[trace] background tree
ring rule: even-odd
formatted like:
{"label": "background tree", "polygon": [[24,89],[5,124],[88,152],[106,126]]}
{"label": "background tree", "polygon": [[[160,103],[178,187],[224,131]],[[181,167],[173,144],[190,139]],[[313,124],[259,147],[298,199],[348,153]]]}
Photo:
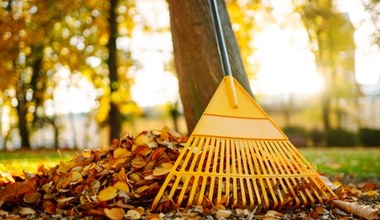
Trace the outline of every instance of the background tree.
{"label": "background tree", "polygon": [[318,0],[316,1],[296,1],[296,9],[300,14],[308,34],[312,50],[315,56],[318,71],[324,79],[325,85],[322,92],[321,99],[322,119],[325,131],[330,130],[333,126],[340,128],[342,115],[346,113],[340,104],[341,100],[352,101],[351,99],[357,97],[359,93],[359,89],[355,79],[355,60],[354,58],[355,46],[353,37],[354,29],[347,15],[342,13],[338,13],[335,8],[332,0]]}
{"label": "background tree", "polygon": [[[106,121],[110,105],[125,116],[133,112],[136,107],[132,102],[129,90],[131,82],[126,72],[133,62],[129,52],[117,53],[116,40],[120,37],[131,36],[133,27],[134,2],[122,0],[120,5],[114,4],[112,17],[109,12],[111,5],[107,3],[96,1],[83,1],[79,0],[70,2],[12,0],[14,1],[1,1],[0,29],[5,31],[1,39],[0,48],[2,52],[0,56],[5,61],[0,63],[1,79],[0,88],[8,95],[4,97],[13,100],[18,100],[12,102],[18,114],[18,125],[23,147],[30,147],[29,133],[35,125],[40,128],[50,123],[54,130],[55,145],[58,146],[60,124],[57,112],[46,114],[47,108],[52,109],[56,87],[61,83],[57,73],[62,69],[66,69],[72,76],[69,77],[71,88],[77,85],[76,79],[84,77],[93,82],[95,88],[99,90],[98,96],[100,103],[97,119],[101,125]],[[111,122],[118,124],[108,126],[119,130],[114,133],[120,133],[120,125],[124,119],[114,114],[110,112]],[[123,33],[119,33],[115,27],[116,23],[108,24],[111,19],[114,23],[117,19]],[[100,60],[99,64],[94,65],[93,59]],[[109,60],[111,64],[111,70],[107,70]],[[123,64],[119,66],[114,65],[118,61]],[[118,120],[111,120],[115,115]],[[108,44],[108,38],[112,43]]]}
{"label": "background tree", "polygon": [[378,48],[380,48],[380,0],[372,0],[368,1],[363,1],[364,4],[366,9],[369,13],[371,17],[372,23],[374,24],[375,28],[375,30],[372,35],[375,43],[377,44]]}
{"label": "background tree", "polygon": [[[118,5],[118,0],[111,0],[110,3],[108,21],[109,19],[109,38],[107,46],[108,48],[108,67],[109,71],[110,87],[111,94],[118,90],[117,56],[116,42],[118,30],[117,27],[117,14],[116,10]],[[119,110],[116,104],[111,100],[110,104],[110,108],[109,112],[108,117],[110,128],[110,142],[114,138],[118,138],[120,134],[121,126],[121,115]]]}
{"label": "background tree", "polygon": [[[169,4],[171,28],[175,58],[176,68],[179,84],[180,94],[184,109],[188,131],[191,133],[219,84],[220,84],[223,78],[223,73],[221,67],[209,5],[208,1],[200,0],[194,0],[183,2],[173,0],[169,0]],[[247,76],[243,66],[238,46],[233,32],[224,1],[218,1],[219,9],[231,65],[234,76],[243,86],[248,92],[252,95]]]}

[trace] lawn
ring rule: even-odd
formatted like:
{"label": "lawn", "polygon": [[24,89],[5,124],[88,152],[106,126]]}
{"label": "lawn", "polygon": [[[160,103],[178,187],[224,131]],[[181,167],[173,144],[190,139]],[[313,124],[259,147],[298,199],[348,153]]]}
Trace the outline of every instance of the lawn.
{"label": "lawn", "polygon": [[350,176],[356,179],[371,179],[380,180],[380,148],[364,148],[360,147],[348,148],[302,148],[300,150],[307,160],[313,164],[318,171],[324,174],[332,176],[333,175]]}
{"label": "lawn", "polygon": [[66,151],[68,150],[63,151],[45,150],[35,150],[33,151],[26,151],[4,152],[0,152],[0,172],[5,172],[17,175],[21,174],[25,171],[35,173],[40,165],[42,164],[46,166],[51,167],[57,164],[61,161],[67,161],[73,158],[77,151]]}
{"label": "lawn", "polygon": [[[300,148],[301,153],[305,156],[308,161],[312,163],[315,168],[322,173],[331,176],[348,176],[360,179],[371,179],[380,180],[380,148],[364,148],[356,147],[354,148]],[[36,151],[32,151],[0,152],[0,172],[9,172],[13,174],[22,174],[23,170],[28,171],[33,173],[37,171],[38,165],[43,164],[49,166],[53,166],[61,161],[68,161],[78,152],[74,151],[53,151],[40,150]]]}

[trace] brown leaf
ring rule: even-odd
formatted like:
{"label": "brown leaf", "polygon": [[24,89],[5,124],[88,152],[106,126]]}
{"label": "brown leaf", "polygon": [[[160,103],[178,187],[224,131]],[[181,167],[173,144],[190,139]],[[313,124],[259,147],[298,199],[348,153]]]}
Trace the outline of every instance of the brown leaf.
{"label": "brown leaf", "polygon": [[310,217],[314,219],[317,219],[319,215],[323,214],[324,212],[324,208],[320,207],[321,206],[316,206],[316,208],[315,206],[310,214]]}
{"label": "brown leaf", "polygon": [[157,160],[164,154],[165,150],[165,149],[164,147],[160,147],[156,149],[152,152],[151,156],[152,160]]}
{"label": "brown leaf", "polygon": [[133,169],[137,170],[142,168],[146,165],[146,161],[141,157],[137,157],[133,159],[131,164]]}
{"label": "brown leaf", "polygon": [[146,185],[142,186],[138,188],[133,192],[135,192],[135,196],[138,197],[139,197],[146,194],[150,189],[150,187]]}
{"label": "brown leaf", "polygon": [[149,155],[152,151],[153,150],[149,147],[144,145],[142,146],[138,146],[134,149],[133,154],[138,155],[144,156],[145,157]]}
{"label": "brown leaf", "polygon": [[121,208],[128,209],[133,209],[134,207],[134,206],[127,204],[124,203],[123,200],[119,199],[121,200],[119,200],[114,204],[117,206]]}
{"label": "brown leaf", "polygon": [[148,214],[146,217],[147,220],[160,220],[161,219],[159,214]]}
{"label": "brown leaf", "polygon": [[56,210],[57,210],[55,205],[50,205],[44,208],[44,212],[48,213],[49,214],[56,214]]}
{"label": "brown leaf", "polygon": [[371,206],[358,204],[359,203],[351,203],[340,200],[333,200],[333,203],[340,208],[346,212],[365,218],[369,220],[374,220],[379,218],[379,210],[377,209],[372,208]]}
{"label": "brown leaf", "polygon": [[120,165],[125,163],[126,160],[128,160],[124,157],[120,157],[116,159],[117,160],[113,162],[111,167],[114,168],[115,168]]}
{"label": "brown leaf", "polygon": [[94,216],[103,216],[105,214],[103,210],[94,209],[90,209],[89,211],[88,209],[87,215]]}
{"label": "brown leaf", "polygon": [[110,208],[112,209],[105,208],[104,211],[105,215],[109,218],[113,220],[118,220],[123,219],[125,213],[123,209],[121,208]]}
{"label": "brown leaf", "polygon": [[31,204],[36,203],[40,200],[41,196],[42,195],[38,192],[31,192],[24,195],[24,202],[27,203]]}
{"label": "brown leaf", "polygon": [[376,190],[377,186],[376,187],[376,183],[372,182],[368,182],[370,181],[366,182],[361,186],[361,190],[364,192],[375,190]]}
{"label": "brown leaf", "polygon": [[118,178],[120,181],[126,181],[126,174],[125,169],[126,168],[122,167],[119,173]]}
{"label": "brown leaf", "polygon": [[34,192],[34,186],[31,182],[27,181],[25,182],[16,182],[6,186],[0,193],[0,208],[3,204],[3,203],[11,199],[16,198],[24,194]]}

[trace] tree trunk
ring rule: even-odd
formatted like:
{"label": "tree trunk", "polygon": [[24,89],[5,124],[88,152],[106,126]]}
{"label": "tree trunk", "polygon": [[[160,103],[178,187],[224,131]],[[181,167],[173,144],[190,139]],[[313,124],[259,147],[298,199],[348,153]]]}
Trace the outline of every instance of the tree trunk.
{"label": "tree trunk", "polygon": [[25,75],[22,73],[20,73],[20,77],[18,80],[17,90],[16,94],[18,103],[17,106],[18,125],[20,137],[21,137],[21,148],[28,149],[30,149],[30,145],[29,134],[27,126],[27,121],[26,116],[27,112],[25,94]]}
{"label": "tree trunk", "polygon": [[[183,105],[188,131],[188,134],[192,132],[197,122],[223,78],[223,74],[213,25],[208,1],[204,0],[189,0],[185,1],[169,0],[169,6],[173,44],[181,98]],[[237,44],[226,9],[226,5],[222,1],[218,1],[218,6],[224,33],[231,66],[234,76],[253,97],[249,84],[247,76],[244,69]]]}
{"label": "tree trunk", "polygon": [[[109,54],[108,61],[109,75],[111,96],[113,92],[117,91],[118,87],[117,61],[116,59],[117,55],[116,41],[117,35],[117,16],[116,11],[118,0],[111,0],[110,3],[109,26],[109,31],[110,37],[109,35],[108,50]],[[110,129],[110,142],[115,138],[119,138],[121,127],[121,117],[120,112],[118,108],[117,103],[113,102],[111,98],[109,114],[108,117]]]}
{"label": "tree trunk", "polygon": [[[53,128],[54,138],[54,149],[59,149],[59,136],[60,132],[59,125],[57,123],[57,116],[55,115],[53,116],[51,116],[53,117],[49,119],[49,121],[51,124]],[[73,130],[74,132],[74,136],[75,134],[75,130]]]}

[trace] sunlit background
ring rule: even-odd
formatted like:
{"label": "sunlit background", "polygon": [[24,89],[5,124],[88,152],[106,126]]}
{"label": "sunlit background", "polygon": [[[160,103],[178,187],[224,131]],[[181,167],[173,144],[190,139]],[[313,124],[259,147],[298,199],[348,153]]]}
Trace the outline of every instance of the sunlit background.
{"label": "sunlit background", "polygon": [[[104,98],[108,91],[101,89],[104,83],[102,78],[90,76],[95,69],[98,73],[104,72],[104,56],[85,45],[85,40],[80,37],[71,37],[69,41],[70,46],[79,50],[89,50],[85,62],[92,70],[74,70],[69,68],[68,64],[56,62],[48,77],[52,79],[48,97],[44,99],[43,107],[29,111],[39,111],[47,120],[56,117],[60,133],[59,146],[63,148],[84,147],[94,148],[108,145],[107,127],[102,125],[108,108],[103,106],[109,99],[124,100],[130,99],[137,107],[126,105],[122,107],[126,115],[126,121],[123,125],[123,131],[134,133],[148,129],[158,129],[164,126],[173,127],[169,111],[169,107],[180,101],[178,91],[178,84],[175,71],[170,29],[170,20],[167,2],[163,0],[139,0],[132,10],[134,24],[130,33],[127,25],[121,27],[117,45],[120,54],[130,54],[130,57],[121,60],[122,64],[132,63],[122,67],[129,84],[124,93],[117,94]],[[271,10],[260,9],[254,12],[255,30],[252,38],[248,45],[252,49],[249,55],[243,57],[250,80],[251,87],[258,101],[281,126],[295,126],[313,129],[321,129],[321,113],[315,110],[320,94],[325,84],[318,70],[308,35],[300,17],[295,14],[292,0],[264,1],[266,6],[270,6]],[[358,99],[359,105],[358,110],[344,118],[342,124],[345,129],[354,130],[361,126],[380,129],[380,117],[376,115],[380,110],[380,50],[373,42],[372,35],[376,30],[369,14],[365,9],[361,0],[336,1],[338,11],[345,14],[348,23],[354,27],[353,37],[356,47],[353,55],[355,76],[355,81],[360,87],[361,95]],[[20,147],[20,138],[18,134],[16,113],[14,109],[17,104],[15,88],[10,87],[1,91],[0,102],[1,130],[0,139],[0,149],[12,149]],[[54,130],[42,122],[31,134],[32,148],[53,147]],[[182,134],[187,132],[183,116],[180,116],[178,129]],[[240,31],[239,20],[233,21],[233,30]],[[249,1],[240,1],[245,10],[249,10]],[[117,10],[121,13],[129,13],[128,8],[122,6]],[[340,104],[344,108],[348,108],[347,100],[342,99]],[[1,1],[3,9],[7,7],[6,1]],[[94,10],[91,15],[95,17],[98,12]],[[66,16],[66,22],[70,23],[70,18]],[[178,111],[182,111],[179,104]]]}

